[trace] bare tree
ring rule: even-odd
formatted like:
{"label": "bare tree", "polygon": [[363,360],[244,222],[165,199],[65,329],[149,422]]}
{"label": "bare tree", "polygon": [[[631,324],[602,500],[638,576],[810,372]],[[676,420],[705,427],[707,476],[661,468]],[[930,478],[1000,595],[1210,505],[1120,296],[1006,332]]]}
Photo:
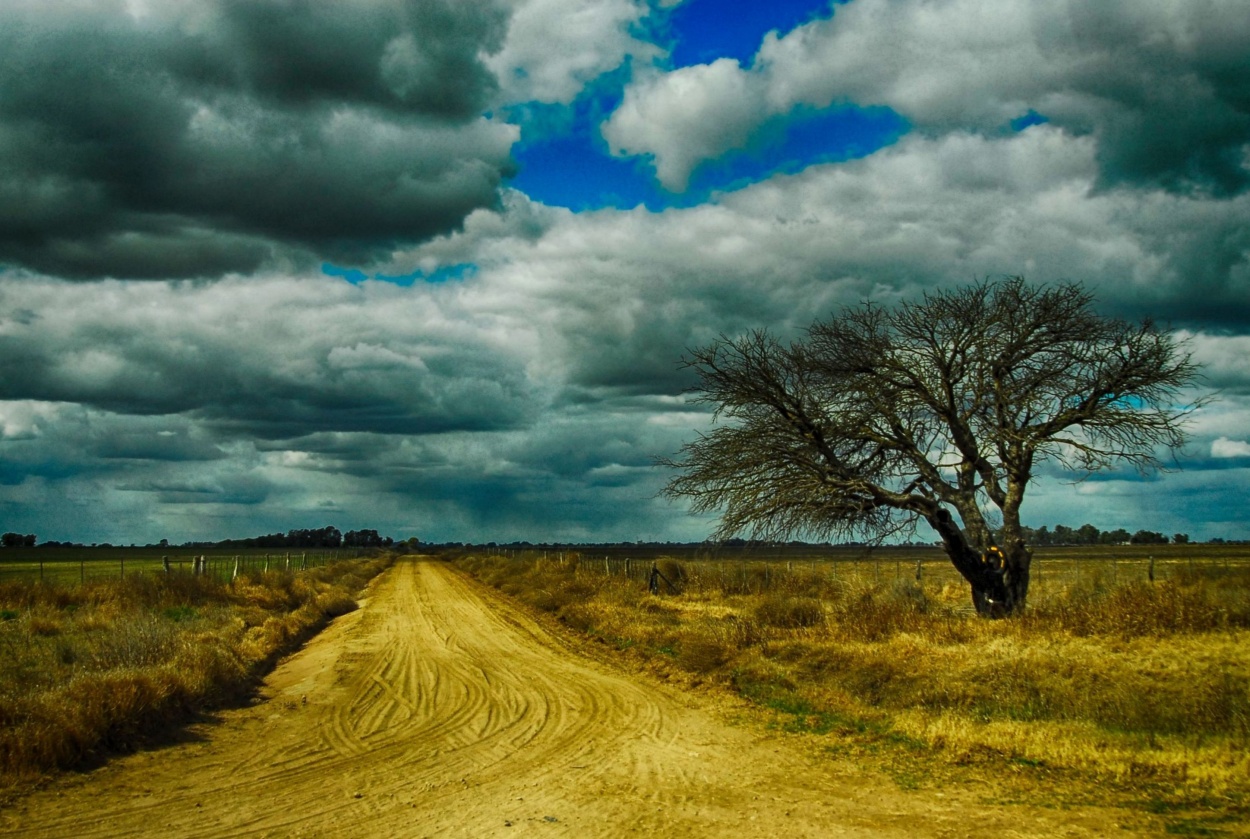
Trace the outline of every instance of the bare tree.
{"label": "bare tree", "polygon": [[698,401],[715,406],[716,427],[661,463],[681,470],[664,491],[670,497],[692,499],[692,512],[720,512],[719,539],[743,534],[758,539],[868,536],[877,539],[912,530],[922,520],[938,534],[952,563],[969,583],[978,613],[995,616],[1017,613],[1026,603],[1032,554],[1024,538],[1019,511],[1037,464],[1049,460],[1081,475],[1126,463],[1144,471],[1157,470],[1186,441],[1185,418],[1197,405],[1176,403],[1183,389],[1198,377],[1185,344],[1147,320],[1136,325],[1094,313],[1092,295],[1075,283],[1033,287],[1017,276],[934,293],[891,309],[867,303],[809,327],[805,338],[785,346],[764,331],[718,340],[684,360],[700,377]]}

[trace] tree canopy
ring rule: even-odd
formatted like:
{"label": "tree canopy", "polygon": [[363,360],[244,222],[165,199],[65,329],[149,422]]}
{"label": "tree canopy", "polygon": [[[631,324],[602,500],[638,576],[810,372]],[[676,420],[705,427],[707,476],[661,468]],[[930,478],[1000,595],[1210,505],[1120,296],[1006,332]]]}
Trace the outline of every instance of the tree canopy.
{"label": "tree canopy", "polygon": [[684,362],[698,374],[697,401],[714,406],[716,425],[664,463],[681,471],[665,488],[669,497],[690,499],[693,512],[719,512],[718,538],[784,539],[792,535],[888,538],[926,521],[939,536],[950,559],[971,585],[974,603],[982,614],[1010,614],[1026,603],[1031,556],[1019,513],[1036,466],[1048,460],[1081,475],[1126,463],[1140,470],[1156,470],[1186,441],[1185,418],[1197,405],[1177,401],[1198,372],[1184,343],[1149,320],[1134,324],[1097,314],[1093,296],[1078,283],[1035,286],[1013,277],[932,293],[892,308],[866,303],[809,326],[803,338],[784,344],[763,329],[693,350]]}

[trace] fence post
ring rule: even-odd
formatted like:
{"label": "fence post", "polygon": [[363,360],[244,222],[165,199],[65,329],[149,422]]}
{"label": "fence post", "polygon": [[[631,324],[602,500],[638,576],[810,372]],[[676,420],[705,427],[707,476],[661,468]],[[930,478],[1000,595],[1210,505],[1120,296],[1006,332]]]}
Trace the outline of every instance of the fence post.
{"label": "fence post", "polygon": [[120,568],[120,577],[124,580],[124,557],[119,558]]}
{"label": "fence post", "polygon": [[162,557],[163,570],[166,577],[168,577],[170,573],[170,563],[168,555]]}
{"label": "fence post", "polygon": [[922,579],[922,560],[917,558],[915,573],[915,579],[917,583],[920,583]]}
{"label": "fence post", "polygon": [[233,571],[231,579],[233,580],[237,579],[239,572],[239,557],[237,554],[234,559],[235,559]]}

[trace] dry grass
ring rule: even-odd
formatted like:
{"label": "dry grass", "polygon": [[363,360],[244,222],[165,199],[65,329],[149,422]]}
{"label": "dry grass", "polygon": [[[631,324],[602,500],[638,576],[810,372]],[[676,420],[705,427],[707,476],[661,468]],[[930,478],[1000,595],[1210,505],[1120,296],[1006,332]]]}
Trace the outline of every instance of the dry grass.
{"label": "dry grass", "polygon": [[990,622],[971,615],[966,588],[948,580],[921,584],[909,575],[840,575],[813,565],[803,568],[683,569],[683,592],[652,597],[638,579],[596,572],[603,564],[529,557],[465,557],[459,566],[532,607],[550,612],[574,628],[707,680],[717,681],[775,712],[779,725],[837,737],[829,742],[839,750],[861,755],[894,747],[935,765],[989,767],[991,771],[1071,777],[1164,800],[1242,808],[1250,792],[1250,569],[1179,571],[1156,583],[1134,580],[1116,586],[1107,573],[1090,573],[1051,581],[1020,619]]}
{"label": "dry grass", "polygon": [[158,726],[187,719],[191,713],[243,697],[276,659],[321,627],[329,618],[355,608],[354,594],[389,563],[388,559],[347,561],[297,574],[281,571],[243,575],[229,584],[187,575],[140,574],[73,587],[16,582],[0,585],[0,788],[14,785],[110,751],[131,749]]}

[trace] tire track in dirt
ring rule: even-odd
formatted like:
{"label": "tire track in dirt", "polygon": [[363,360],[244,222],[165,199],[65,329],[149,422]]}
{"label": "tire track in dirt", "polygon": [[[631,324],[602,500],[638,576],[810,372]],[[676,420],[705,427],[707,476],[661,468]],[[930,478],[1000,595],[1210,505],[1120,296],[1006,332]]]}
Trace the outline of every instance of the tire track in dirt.
{"label": "tire track in dirt", "polygon": [[0,812],[0,833],[11,837],[220,836],[618,836],[640,831],[666,836],[1089,836],[1116,830],[1114,812],[1033,810],[982,805],[974,796],[906,794],[879,780],[839,774],[833,765],[812,763],[790,739],[726,725],[694,700],[574,654],[528,616],[437,562],[407,558],[377,580],[363,609],[339,619],[270,675],[261,704],[222,715],[222,722],[197,730],[204,740],[126,757],[85,776],[70,777]]}

